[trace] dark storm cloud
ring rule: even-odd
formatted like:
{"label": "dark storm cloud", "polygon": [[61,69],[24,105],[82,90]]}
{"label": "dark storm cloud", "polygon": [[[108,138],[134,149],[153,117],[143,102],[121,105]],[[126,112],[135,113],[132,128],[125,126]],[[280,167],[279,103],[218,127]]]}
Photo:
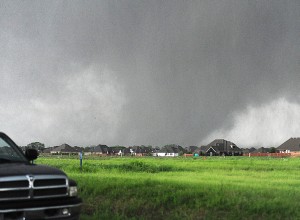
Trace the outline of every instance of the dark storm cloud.
{"label": "dark storm cloud", "polygon": [[[2,118],[8,115],[13,118],[12,113],[20,115],[12,123],[1,121],[10,132],[20,135],[15,130],[24,132],[20,141],[28,141],[25,137],[29,136],[53,144],[61,141],[76,144],[96,144],[101,142],[109,144],[147,144],[160,145],[174,143],[185,145],[206,144],[201,142],[217,130],[223,131],[217,135],[229,135],[225,128],[235,130],[237,113],[243,115],[249,106],[259,106],[282,98],[299,104],[299,38],[300,4],[296,1],[211,1],[17,1],[1,2],[0,17],[0,54],[1,58],[0,65],[1,75],[4,80],[1,86]],[[33,126],[29,124],[37,119],[43,123]],[[247,144],[243,138],[240,144]],[[18,124],[19,119],[25,123]]]}

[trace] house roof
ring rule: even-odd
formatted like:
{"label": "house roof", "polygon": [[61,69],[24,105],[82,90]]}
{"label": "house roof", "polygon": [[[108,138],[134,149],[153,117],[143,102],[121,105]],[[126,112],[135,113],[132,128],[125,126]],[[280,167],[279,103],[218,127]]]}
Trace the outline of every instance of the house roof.
{"label": "house roof", "polygon": [[91,152],[107,153],[109,151],[109,147],[107,145],[103,145],[99,144],[99,145],[92,147],[91,148]]}
{"label": "house roof", "polygon": [[133,152],[138,153],[148,153],[152,152],[152,148],[151,147],[143,146],[133,146],[128,148],[132,149]]}
{"label": "house roof", "polygon": [[215,139],[215,140],[208,144],[208,145],[200,147],[200,151],[205,152],[206,152],[211,148],[216,152],[232,152],[241,151],[241,149],[236,146],[233,142],[222,139]]}
{"label": "house roof", "polygon": [[226,139],[215,139],[215,140],[208,144],[207,146],[219,146],[223,144],[224,145],[228,145],[228,146],[232,145],[236,146],[233,142],[225,140]]}
{"label": "house roof", "polygon": [[62,145],[55,147],[50,151],[61,152],[79,152],[78,149],[76,149],[67,144],[62,144]]}
{"label": "house roof", "polygon": [[278,147],[276,148],[279,150],[285,150],[296,151],[300,151],[300,138],[290,138]]}
{"label": "house roof", "polygon": [[162,149],[158,152],[163,153],[179,153],[180,149],[178,148],[181,146],[170,145],[169,145],[162,147]]}

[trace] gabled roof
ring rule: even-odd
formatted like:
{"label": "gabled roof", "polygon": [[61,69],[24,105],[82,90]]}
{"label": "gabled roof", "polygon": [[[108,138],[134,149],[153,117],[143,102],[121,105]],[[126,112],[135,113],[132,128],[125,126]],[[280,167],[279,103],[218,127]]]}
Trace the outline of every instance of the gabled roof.
{"label": "gabled roof", "polygon": [[205,151],[208,152],[211,150],[217,153],[223,152],[226,151],[222,145],[222,147],[220,146],[208,146],[207,150]]}
{"label": "gabled roof", "polygon": [[296,151],[300,151],[300,138],[290,138],[278,147],[276,148],[279,150],[285,150]]}
{"label": "gabled roof", "polygon": [[152,152],[152,148],[151,147],[143,146],[133,146],[128,148],[132,149],[133,152],[138,153],[148,153]]}
{"label": "gabled roof", "polygon": [[163,147],[162,148],[159,152],[162,153],[179,153],[179,150],[180,152],[179,146],[168,145]]}
{"label": "gabled roof", "polygon": [[79,152],[78,150],[74,148],[67,144],[63,144],[61,145],[56,147],[51,150],[51,151],[60,152]]}
{"label": "gabled roof", "polygon": [[209,148],[205,151],[208,152],[210,150],[214,151],[215,152],[219,152],[223,150],[218,148],[220,147],[213,146],[209,146],[211,147],[207,147]]}
{"label": "gabled roof", "polygon": [[99,145],[92,147],[91,148],[91,152],[108,153],[107,152],[109,151],[109,147],[107,145],[103,145],[99,144]]}
{"label": "gabled roof", "polygon": [[241,151],[241,149],[236,146],[233,142],[222,139],[216,139],[210,143],[206,146],[201,146],[200,149],[203,153],[203,151],[206,152],[211,148],[216,152],[232,152]]}
{"label": "gabled roof", "polygon": [[208,144],[207,146],[216,146],[225,145],[229,146],[231,145],[236,146],[233,142],[225,140],[226,139],[215,139],[215,140]]}

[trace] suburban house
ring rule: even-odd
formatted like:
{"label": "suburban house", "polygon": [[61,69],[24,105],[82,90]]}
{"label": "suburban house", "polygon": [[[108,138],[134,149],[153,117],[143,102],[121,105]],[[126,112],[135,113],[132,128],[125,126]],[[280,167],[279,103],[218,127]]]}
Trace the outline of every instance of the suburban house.
{"label": "suburban house", "polygon": [[122,148],[117,151],[115,152],[117,152],[116,155],[121,156],[128,156],[132,155],[130,156],[134,155],[134,153],[131,148],[124,148],[126,147]]}
{"label": "suburban house", "polygon": [[213,141],[205,146],[201,146],[199,152],[200,155],[213,156],[238,156],[243,154],[243,153],[242,149],[238,148],[234,143],[223,139],[216,139]]}
{"label": "suburban house", "polygon": [[110,150],[108,146],[107,145],[103,145],[99,144],[100,145],[90,147],[90,153],[93,155],[105,156],[109,154],[110,154]]}
{"label": "suburban house", "polygon": [[281,153],[300,153],[300,138],[290,138],[278,147],[277,146],[277,151],[279,151]]}
{"label": "suburban house", "polygon": [[153,147],[139,146],[131,146],[133,147],[129,147],[131,155],[134,156],[142,156],[151,155],[153,149],[151,148]]}
{"label": "suburban house", "polygon": [[184,150],[181,146],[177,145],[167,145],[163,147],[158,151],[154,153],[153,152],[153,156],[157,156],[170,157],[174,157],[179,156],[179,154],[184,152]]}
{"label": "suburban house", "polygon": [[81,150],[78,148],[71,147],[70,145],[66,144],[62,144],[62,145],[55,147],[52,149],[51,148],[50,154],[55,155],[59,154],[64,155],[77,155]]}

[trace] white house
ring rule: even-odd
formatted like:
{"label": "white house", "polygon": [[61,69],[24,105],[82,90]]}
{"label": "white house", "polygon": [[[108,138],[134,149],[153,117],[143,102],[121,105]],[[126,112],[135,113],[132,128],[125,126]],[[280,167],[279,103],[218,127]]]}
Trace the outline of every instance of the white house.
{"label": "white house", "polygon": [[153,156],[170,157],[175,157],[179,156],[179,151],[178,147],[172,146],[165,146],[158,152],[153,153]]}

